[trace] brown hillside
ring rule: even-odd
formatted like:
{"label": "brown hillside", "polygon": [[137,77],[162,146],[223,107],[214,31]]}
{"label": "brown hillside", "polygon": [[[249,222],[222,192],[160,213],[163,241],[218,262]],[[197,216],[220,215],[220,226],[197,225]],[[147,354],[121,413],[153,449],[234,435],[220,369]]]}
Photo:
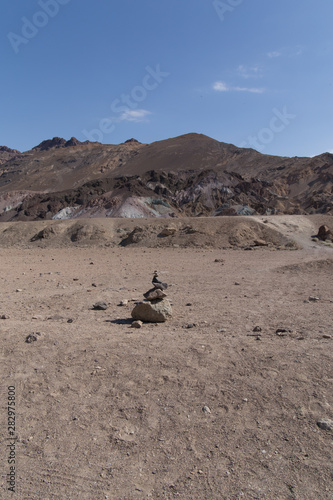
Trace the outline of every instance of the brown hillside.
{"label": "brown hillside", "polygon": [[244,149],[217,141],[201,134],[188,134],[143,146],[133,139],[119,145],[104,145],[97,143],[81,143],[74,138],[68,141],[60,138],[44,141],[34,149],[4,163],[0,170],[0,221],[32,220],[59,218],[190,216],[296,214],[331,214],[333,209],[333,155],[328,153],[312,158],[293,158],[264,155],[252,149]]}

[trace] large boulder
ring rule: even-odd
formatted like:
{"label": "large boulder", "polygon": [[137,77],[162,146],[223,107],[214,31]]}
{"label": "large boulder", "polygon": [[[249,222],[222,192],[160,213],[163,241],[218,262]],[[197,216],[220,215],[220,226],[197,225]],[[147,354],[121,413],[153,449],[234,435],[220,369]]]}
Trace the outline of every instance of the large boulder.
{"label": "large boulder", "polygon": [[329,240],[327,241],[332,241],[332,233],[329,228],[325,225],[321,225],[318,231],[317,238],[318,238],[323,241]]}
{"label": "large boulder", "polygon": [[145,300],[136,304],[131,314],[134,320],[140,320],[144,322],[150,322],[154,323],[163,322],[172,317],[172,308],[169,300],[165,299],[163,300],[155,300],[151,301]]}

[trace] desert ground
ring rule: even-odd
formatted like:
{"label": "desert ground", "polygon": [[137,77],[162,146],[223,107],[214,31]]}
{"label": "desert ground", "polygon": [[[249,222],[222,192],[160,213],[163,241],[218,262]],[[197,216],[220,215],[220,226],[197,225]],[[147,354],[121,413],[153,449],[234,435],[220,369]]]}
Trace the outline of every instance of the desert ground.
{"label": "desert ground", "polygon": [[[1,363],[1,472],[0,497],[26,500],[179,499],[324,500],[333,498],[333,429],[328,423],[333,420],[333,366],[332,359],[333,325],[333,247],[311,239],[321,223],[331,222],[331,217],[275,217],[174,220],[91,220],[80,226],[74,221],[2,224],[0,228],[0,315]],[[131,309],[150,287],[154,269],[169,286],[167,292],[173,306],[173,318],[164,323],[144,324],[141,329],[131,328]],[[7,393],[10,386],[15,386],[15,493],[8,491],[8,435]],[[166,238],[157,237],[163,225],[173,225],[178,232]],[[137,225],[143,227],[140,238],[123,242]],[[106,301],[107,310],[92,310],[96,301]],[[327,427],[317,425],[327,418]],[[32,334],[36,341],[25,341]]]}

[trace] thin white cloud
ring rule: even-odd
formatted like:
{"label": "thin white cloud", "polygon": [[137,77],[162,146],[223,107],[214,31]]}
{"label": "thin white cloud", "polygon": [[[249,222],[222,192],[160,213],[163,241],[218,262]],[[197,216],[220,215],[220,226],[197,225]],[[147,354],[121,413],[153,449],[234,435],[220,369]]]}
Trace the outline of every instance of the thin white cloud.
{"label": "thin white cloud", "polygon": [[229,91],[229,89],[225,83],[221,81],[217,82],[215,82],[213,86],[213,89],[217,91]]}
{"label": "thin white cloud", "polygon": [[243,92],[256,93],[260,94],[265,92],[265,89],[261,88],[242,87],[238,86],[228,86],[225,82],[221,81],[220,81],[213,83],[213,88],[215,91],[224,92]]}
{"label": "thin white cloud", "polygon": [[237,74],[241,77],[246,79],[253,78],[261,78],[263,75],[263,70],[261,66],[259,65],[251,66],[239,65],[237,69]]}
{"label": "thin white cloud", "polygon": [[289,46],[280,48],[279,50],[271,51],[266,54],[268,58],[273,59],[273,58],[282,57],[297,57],[303,54],[304,50],[304,47],[300,45],[295,45],[297,46]]}
{"label": "thin white cloud", "polygon": [[147,117],[152,113],[147,110],[143,109],[131,110],[129,109],[127,110],[121,114],[120,119],[122,121],[138,122],[142,122],[147,121]]}
{"label": "thin white cloud", "polygon": [[281,56],[283,54],[279,51],[271,51],[273,52],[268,52],[267,55],[269,58],[276,58]]}

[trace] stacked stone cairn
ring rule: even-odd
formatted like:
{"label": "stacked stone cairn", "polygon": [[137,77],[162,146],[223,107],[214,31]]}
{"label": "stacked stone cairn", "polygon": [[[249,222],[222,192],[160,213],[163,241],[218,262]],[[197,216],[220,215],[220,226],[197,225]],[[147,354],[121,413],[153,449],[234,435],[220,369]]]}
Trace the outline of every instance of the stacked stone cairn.
{"label": "stacked stone cairn", "polygon": [[159,280],[157,271],[155,271],[152,279],[153,288],[149,289],[144,295],[145,299],[143,301],[136,303],[136,304],[131,314],[133,319],[137,321],[156,323],[163,322],[172,317],[172,309],[171,304],[167,297],[166,289],[168,288],[168,285]]}

